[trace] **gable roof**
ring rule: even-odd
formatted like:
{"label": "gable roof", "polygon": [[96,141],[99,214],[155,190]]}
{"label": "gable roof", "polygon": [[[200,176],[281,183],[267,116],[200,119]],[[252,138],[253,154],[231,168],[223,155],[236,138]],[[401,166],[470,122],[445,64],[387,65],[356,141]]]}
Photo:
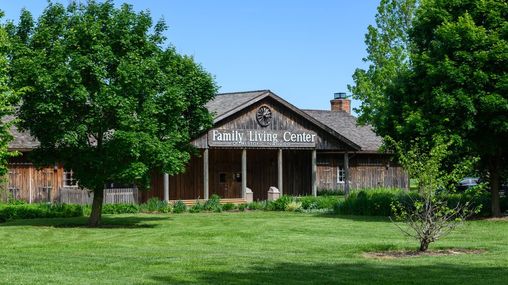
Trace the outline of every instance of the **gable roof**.
{"label": "gable roof", "polygon": [[[214,99],[206,104],[207,109],[214,115],[214,124],[219,122],[245,108],[267,97],[272,98],[301,116],[320,128],[349,145],[354,149],[362,151],[375,152],[381,147],[382,139],[375,134],[370,126],[361,126],[357,125],[356,118],[348,113],[341,111],[311,110],[302,110],[289,103],[269,90],[257,90],[255,91],[237,92],[217,94]],[[30,150],[39,146],[39,142],[27,132],[21,132],[15,126],[11,126],[11,133],[14,138],[9,144],[9,149],[14,150]],[[10,121],[15,118],[12,116],[7,116],[2,120]]]}
{"label": "gable roof", "polygon": [[362,126],[358,125],[356,117],[344,111],[313,110],[302,110],[305,112],[349,139],[357,144],[361,147],[362,151],[377,152],[382,144],[382,139],[374,133],[372,127],[368,125]]}
{"label": "gable roof", "polygon": [[333,135],[340,138],[359,150],[367,152],[377,152],[382,144],[382,139],[374,133],[371,126],[361,126],[357,124],[357,118],[343,111],[313,110],[302,110],[289,103],[269,90],[252,91],[227,93],[218,94],[213,100],[206,104],[209,111],[214,114],[214,123],[217,123],[242,109],[247,107],[269,96],[303,116],[320,127],[328,131]]}
{"label": "gable roof", "polygon": [[[19,131],[16,126],[11,126],[10,129],[11,135],[13,136],[13,140],[9,144],[9,150],[16,150],[20,151],[29,150],[39,147],[39,142],[34,138],[27,132]],[[8,115],[1,120],[4,122],[10,122],[16,118],[12,115]]]}

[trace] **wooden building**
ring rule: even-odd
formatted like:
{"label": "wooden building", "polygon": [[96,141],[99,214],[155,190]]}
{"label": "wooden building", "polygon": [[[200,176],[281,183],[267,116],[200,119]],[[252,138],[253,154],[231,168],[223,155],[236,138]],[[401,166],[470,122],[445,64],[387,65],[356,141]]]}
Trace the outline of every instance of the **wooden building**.
{"label": "wooden building", "polygon": [[[378,152],[381,142],[369,126],[358,126],[355,117],[350,114],[350,101],[340,92],[331,102],[331,110],[301,110],[268,90],[219,94],[206,106],[214,116],[213,127],[191,142],[198,149],[198,155],[192,157],[185,172],[171,177],[157,172],[152,177],[152,186],[149,192],[141,193],[139,198],[136,189],[116,188],[112,185],[106,185],[106,202],[126,202],[145,201],[151,197],[169,200],[186,200],[207,199],[215,193],[224,198],[242,201],[248,189],[252,189],[254,200],[265,200],[270,187],[277,187],[283,195],[314,195],[323,190],[346,191],[353,189],[371,187],[387,187],[408,188],[408,178],[403,169],[391,162],[390,156]],[[89,192],[79,189],[72,171],[59,164],[38,169],[29,161],[29,154],[39,143],[28,135],[12,128],[13,139],[9,149],[21,152],[22,156],[10,159],[9,174],[6,190],[13,197],[31,202],[44,202],[91,203]]]}
{"label": "wooden building", "polygon": [[199,151],[199,155],[192,157],[185,173],[173,176],[154,174],[152,180],[152,190],[143,195],[143,199],[154,197],[169,200],[184,200],[207,199],[215,193],[223,198],[244,199],[247,189],[252,190],[254,200],[266,200],[269,187],[277,187],[283,195],[314,195],[323,190],[348,191],[352,189],[372,187],[385,187],[408,188],[408,178],[406,172],[399,166],[392,163],[390,155],[378,153],[382,140],[372,131],[371,127],[357,125],[355,117],[350,114],[350,100],[346,98],[344,93],[337,93],[331,104],[331,110],[301,110],[268,90],[255,91],[219,94],[206,106],[214,116],[213,127],[191,142]]}

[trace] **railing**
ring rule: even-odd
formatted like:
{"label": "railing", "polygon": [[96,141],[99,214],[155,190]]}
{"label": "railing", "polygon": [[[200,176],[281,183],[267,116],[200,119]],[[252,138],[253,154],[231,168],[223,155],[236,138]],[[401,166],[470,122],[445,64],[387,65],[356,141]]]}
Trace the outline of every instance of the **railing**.
{"label": "railing", "polygon": [[[112,204],[125,203],[134,204],[138,202],[139,194],[137,188],[114,188],[112,189],[104,189],[104,204]],[[83,205],[88,204],[92,204],[93,198],[93,193],[85,189],[81,189],[76,187],[62,187],[60,189],[59,202],[69,204],[79,204]]]}

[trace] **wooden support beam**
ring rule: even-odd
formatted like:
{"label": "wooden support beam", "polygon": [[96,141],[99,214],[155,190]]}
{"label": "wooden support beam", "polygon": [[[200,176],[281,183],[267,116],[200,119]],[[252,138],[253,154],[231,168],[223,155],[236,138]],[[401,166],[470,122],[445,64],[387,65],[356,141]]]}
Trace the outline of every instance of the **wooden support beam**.
{"label": "wooden support beam", "polygon": [[203,193],[204,191],[203,198],[206,200],[210,199],[209,198],[209,149],[207,148],[204,149],[203,158]]}
{"label": "wooden support beam", "polygon": [[349,159],[347,151],[345,154],[344,152],[344,180],[345,178],[344,185],[344,192],[346,196],[349,195],[350,190],[349,180]]}
{"label": "wooden support beam", "polygon": [[169,175],[168,173],[164,173],[163,176],[163,196],[164,201],[169,203]]}
{"label": "wooden support beam", "polygon": [[317,161],[316,155],[316,151],[314,148],[312,151],[312,194],[313,196],[317,196],[317,183],[316,176],[317,168],[317,164],[316,159]]}
{"label": "wooden support beam", "polygon": [[242,155],[241,168],[242,172],[241,179],[241,198],[245,199],[247,184],[247,151],[244,147],[244,149],[242,149]]}
{"label": "wooden support beam", "polygon": [[282,149],[279,149],[278,152],[278,188],[280,192],[281,195],[283,195],[283,156]]}

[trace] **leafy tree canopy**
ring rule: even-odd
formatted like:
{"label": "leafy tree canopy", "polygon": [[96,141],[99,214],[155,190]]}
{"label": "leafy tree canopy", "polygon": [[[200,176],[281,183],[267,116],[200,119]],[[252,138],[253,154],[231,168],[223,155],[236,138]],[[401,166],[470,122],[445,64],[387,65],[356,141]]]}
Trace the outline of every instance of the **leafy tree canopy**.
{"label": "leafy tree canopy", "polygon": [[[454,150],[449,160],[455,160],[471,153],[481,158],[479,168],[490,180],[494,215],[499,215],[499,186],[506,173],[508,134],[508,2],[501,0],[422,0],[413,11],[413,19],[402,35],[394,38],[385,37],[369,43],[369,35],[374,34],[370,29],[367,38],[370,66],[369,71],[357,71],[355,77],[356,86],[351,89],[360,99],[365,98],[365,102],[360,110],[365,121],[374,125],[376,132],[383,136],[387,135],[405,144],[408,149],[417,137],[430,142],[435,135],[444,136],[454,141]],[[399,49],[404,49],[408,56],[407,60],[394,61],[399,68],[392,72],[384,72],[380,78],[373,76],[358,77],[357,74],[372,74],[371,70],[386,70],[384,63],[374,59],[378,57],[387,57],[396,51],[401,38],[409,41]],[[389,12],[390,23],[397,23],[407,18],[401,3],[413,4],[414,1],[388,0],[381,2],[381,6],[392,3],[397,8]],[[398,34],[396,28],[378,24],[377,29],[388,35]],[[381,46],[391,46],[390,53],[382,54],[374,47]]]}
{"label": "leafy tree canopy", "polygon": [[95,201],[102,193],[104,184],[109,181],[137,184],[141,189],[149,185],[150,170],[157,169],[171,174],[182,173],[192,151],[188,141],[211,124],[211,117],[204,106],[216,94],[216,86],[212,77],[189,57],[180,55],[172,47],[164,47],[166,24],[161,20],[154,25],[148,11],[136,13],[130,5],[124,4],[117,9],[111,0],[102,3],[87,0],[87,4],[71,3],[68,7],[50,2],[38,20],[34,22],[29,12],[23,11],[18,25],[11,25],[9,31],[17,46],[13,51],[12,72],[15,85],[29,89],[24,95],[18,113],[21,128],[30,132],[40,143],[40,148],[33,154],[38,163],[60,162],[73,170],[80,185],[95,192],[91,225],[98,225],[101,201]]}

